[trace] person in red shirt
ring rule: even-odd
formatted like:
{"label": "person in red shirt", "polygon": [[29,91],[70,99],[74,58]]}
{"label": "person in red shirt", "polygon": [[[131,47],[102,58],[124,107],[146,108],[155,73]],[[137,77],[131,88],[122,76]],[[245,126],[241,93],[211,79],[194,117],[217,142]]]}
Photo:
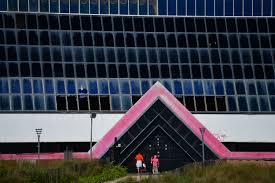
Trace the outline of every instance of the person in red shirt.
{"label": "person in red shirt", "polygon": [[144,159],[141,153],[140,152],[135,156],[136,162],[137,172],[139,173],[140,172],[140,168],[142,168],[142,163],[144,160]]}
{"label": "person in red shirt", "polygon": [[151,159],[151,163],[153,168],[152,169],[152,173],[154,174],[158,174],[159,160],[157,156],[155,154]]}

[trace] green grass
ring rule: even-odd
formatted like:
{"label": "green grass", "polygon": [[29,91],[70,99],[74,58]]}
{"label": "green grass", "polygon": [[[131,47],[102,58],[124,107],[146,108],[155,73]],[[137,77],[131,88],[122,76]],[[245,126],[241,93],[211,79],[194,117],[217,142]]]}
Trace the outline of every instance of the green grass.
{"label": "green grass", "polygon": [[[275,183],[275,163],[268,162],[244,161],[228,161],[226,162],[217,162],[214,164],[205,166],[203,168],[199,165],[192,165],[184,168],[177,172],[178,173],[172,172],[167,172],[162,174],[162,176],[151,176],[150,178],[142,180],[142,183],[203,183],[262,183]],[[122,183],[131,182],[137,182],[133,179],[128,179]]]}
{"label": "green grass", "polygon": [[101,182],[115,179],[119,177],[125,176],[127,173],[126,168],[119,166],[106,163],[98,161],[82,160],[77,160],[67,161],[60,160],[56,161],[41,161],[37,164],[27,161],[0,161],[0,182],[3,183],[41,183],[57,182],[60,183],[84,182],[93,183]]}

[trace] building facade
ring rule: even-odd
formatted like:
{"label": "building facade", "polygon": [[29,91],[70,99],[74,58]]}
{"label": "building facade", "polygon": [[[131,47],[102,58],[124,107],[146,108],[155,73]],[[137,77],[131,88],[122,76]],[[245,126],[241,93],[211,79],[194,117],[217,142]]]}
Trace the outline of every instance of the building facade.
{"label": "building facade", "polygon": [[[269,130],[274,127],[275,111],[275,20],[273,16],[275,2],[268,0],[246,0],[242,1],[224,0],[158,0],[123,1],[53,0],[42,0],[38,1],[26,0],[0,1],[0,126],[0,134],[7,134],[1,137],[1,152],[22,152],[9,147],[22,142],[30,143],[30,149],[36,150],[34,144],[36,140],[33,125],[38,124],[46,129],[44,143],[73,143],[86,142],[86,148],[89,140],[89,116],[90,111],[99,113],[94,130],[97,134],[95,141],[99,140],[115,123],[155,82],[159,81],[189,110],[204,121],[204,125],[210,128],[219,136],[223,136],[220,140],[229,143],[274,143],[275,137]],[[245,121],[250,122],[252,128],[257,127],[260,134],[267,133],[263,139],[255,132],[247,132],[248,139],[240,132],[234,134],[234,129]],[[208,116],[215,116],[219,120],[214,126]],[[259,125],[259,117],[266,120],[267,125]],[[71,130],[79,130],[78,135],[70,136]],[[59,121],[55,124],[47,123],[47,119]],[[72,119],[72,116],[79,116],[80,120]],[[235,124],[231,119],[236,119],[240,124]],[[54,128],[61,129],[53,134]],[[65,126],[69,123],[75,123],[71,126]],[[53,146],[51,151],[58,151]],[[22,119],[25,125],[19,124]],[[13,130],[22,127],[21,131]]]}

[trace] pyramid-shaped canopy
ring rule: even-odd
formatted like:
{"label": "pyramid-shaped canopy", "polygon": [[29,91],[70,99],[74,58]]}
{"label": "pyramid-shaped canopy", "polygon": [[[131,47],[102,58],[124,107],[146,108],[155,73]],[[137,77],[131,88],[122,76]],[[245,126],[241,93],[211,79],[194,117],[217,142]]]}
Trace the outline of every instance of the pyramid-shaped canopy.
{"label": "pyramid-shaped canopy", "polygon": [[[148,161],[153,153],[160,155],[160,160],[167,163],[166,165],[167,169],[171,169],[189,162],[202,161],[202,151],[201,149],[202,137],[200,129],[205,128],[166,88],[157,81],[146,93],[118,122],[93,148],[92,153],[92,158],[104,158],[117,156],[117,161],[130,167],[134,164],[134,156],[138,151],[144,153]],[[231,152],[206,129],[204,133],[205,155],[205,160],[216,159],[275,159],[275,153]]]}

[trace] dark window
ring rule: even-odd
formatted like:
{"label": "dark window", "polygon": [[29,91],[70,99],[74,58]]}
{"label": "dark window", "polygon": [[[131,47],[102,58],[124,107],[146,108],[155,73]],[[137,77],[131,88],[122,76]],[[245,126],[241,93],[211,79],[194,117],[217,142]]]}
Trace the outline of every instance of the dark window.
{"label": "dark window", "polygon": [[74,68],[72,64],[66,64],[65,67],[65,74],[66,72],[65,76],[67,77],[71,77],[70,78],[75,76],[74,72]]}
{"label": "dark window", "polygon": [[32,66],[32,76],[35,77],[41,77],[41,67],[39,63],[33,63]]}
{"label": "dark window", "polygon": [[138,69],[136,65],[130,65],[129,67],[130,77],[133,78],[138,78],[139,77],[138,73]]}
{"label": "dark window", "polygon": [[245,65],[244,68],[244,74],[246,79],[253,79],[254,78],[253,73],[252,66],[248,65]]}
{"label": "dark window", "polygon": [[221,66],[219,65],[213,65],[212,67],[214,79],[221,79],[222,77]]}
{"label": "dark window", "polygon": [[99,17],[94,16],[93,18],[92,16],[92,20],[93,30],[97,31],[101,31],[102,29],[101,22],[101,18]]}
{"label": "dark window", "polygon": [[157,65],[150,65],[150,68],[151,78],[160,78],[159,75],[159,69]]}
{"label": "dark window", "polygon": [[145,18],[144,21],[145,27],[145,31],[148,32],[154,32],[154,27],[153,18]]}
{"label": "dark window", "polygon": [[210,55],[211,53],[211,59],[212,63],[220,63],[220,58],[218,50],[211,50]]}
{"label": "dark window", "polygon": [[5,63],[0,63],[0,76],[3,77],[7,77],[7,69]]}
{"label": "dark window", "polygon": [[51,41],[52,45],[60,45],[60,41],[59,32],[51,32],[50,36],[51,34]]}
{"label": "dark window", "polygon": [[187,46],[186,40],[186,36],[184,34],[180,34],[179,36],[178,34],[178,47],[182,48],[186,48]]}
{"label": "dark window", "polygon": [[218,36],[219,42],[219,47],[222,48],[228,48],[228,44],[227,35],[223,34],[219,34]]}
{"label": "dark window", "polygon": [[30,54],[32,62],[33,61],[39,61],[40,59],[39,55],[39,51],[37,47],[32,47],[30,50]]}
{"label": "dark window", "polygon": [[274,71],[273,66],[269,65],[265,65],[264,68],[265,66],[265,75],[267,79],[275,79],[274,75]]}
{"label": "dark window", "polygon": [[[156,18],[154,19],[155,21],[155,28],[156,32],[164,32],[164,27],[163,18]],[[184,22],[182,25],[184,29]],[[180,32],[179,29],[178,32]]]}
{"label": "dark window", "polygon": [[241,81],[237,81],[236,84],[236,90],[237,94],[241,95],[245,95],[246,91],[245,93],[245,87],[243,82]]}
{"label": "dark window", "polygon": [[37,45],[38,43],[38,38],[37,33],[33,31],[29,31],[29,44],[32,45]]}
{"label": "dark window", "polygon": [[115,38],[116,40],[116,46],[119,47],[124,47],[125,46],[124,41],[124,37],[122,33],[117,33]]}
{"label": "dark window", "polygon": [[245,19],[242,19],[238,18],[237,21],[238,31],[244,33],[242,32],[247,32],[246,22]]}
{"label": "dark window", "polygon": [[144,34],[137,34],[136,39],[137,48],[138,47],[145,47],[145,43]]}
{"label": "dark window", "polygon": [[88,32],[84,33],[84,46],[93,46],[93,41],[91,33],[86,33]]}
{"label": "dark window", "polygon": [[197,32],[205,32],[206,31],[205,27],[205,23],[204,19],[200,18],[195,20],[196,22]]}
{"label": "dark window", "polygon": [[187,39],[188,37],[188,43],[189,47],[194,48],[195,48],[197,47],[197,43],[196,36],[192,34],[188,34]]}
{"label": "dark window", "polygon": [[91,64],[88,64],[87,67],[87,76],[90,78],[96,78],[96,70],[95,65]]}
{"label": "dark window", "polygon": [[123,31],[122,17],[114,17],[113,19],[114,27],[114,31]]}
{"label": "dark window", "polygon": [[227,50],[221,50],[220,55],[221,53],[221,59],[222,63],[230,63],[230,58],[229,54]]}
{"label": "dark window", "polygon": [[168,47],[177,47],[176,39],[174,34],[170,34],[170,36],[169,34],[167,38],[168,42]]}
{"label": "dark window", "polygon": [[148,34],[147,37],[146,42],[147,40],[147,47],[156,47],[156,42],[153,34]]}
{"label": "dark window", "polygon": [[126,57],[124,48],[119,48],[121,49],[117,49],[117,61],[120,62],[126,62]]}
{"label": "dark window", "polygon": [[54,73],[55,77],[64,77],[63,73],[63,69],[62,64],[54,64]]}
{"label": "dark window", "polygon": [[203,34],[199,35],[198,34],[198,39],[199,47],[202,48],[207,48],[208,46],[206,38],[207,37]]}
{"label": "dark window", "polygon": [[192,70],[192,75],[194,79],[201,79],[201,73],[200,66],[198,65],[193,65],[191,66]]}
{"label": "dark window", "polygon": [[180,69],[178,65],[171,65],[171,69],[172,73],[171,71],[172,77],[173,78],[180,78],[181,77],[180,74]]}
{"label": "dark window", "polygon": [[195,32],[195,28],[194,19],[192,18],[187,18],[185,19],[186,27],[186,31],[189,32]]}
{"label": "dark window", "polygon": [[226,111],[226,106],[225,97],[216,97],[217,106],[217,110],[220,111]]}
{"label": "dark window", "polygon": [[166,49],[160,49],[158,50],[159,56],[159,62],[162,63],[168,63],[168,57]]}
{"label": "dark window", "polygon": [[81,22],[83,30],[91,30],[91,26],[90,17],[86,16],[81,16]]}
{"label": "dark window", "polygon": [[50,14],[49,19],[50,29],[59,29],[59,25],[58,18],[57,16],[51,16]]}
{"label": "dark window", "polygon": [[98,77],[103,78],[107,77],[106,70],[106,68],[104,64],[97,64],[97,73]]}
{"label": "dark window", "polygon": [[186,106],[189,111],[195,111],[194,98],[193,96],[186,96],[185,98],[185,102]]}
{"label": "dark window", "polygon": [[108,46],[113,47],[114,45],[113,35],[111,33],[107,33],[105,36],[105,46]]}
{"label": "dark window", "polygon": [[14,31],[6,31],[6,44],[15,44],[16,42],[15,35]]}
{"label": "dark window", "polygon": [[133,31],[133,25],[132,18],[130,17],[124,17],[123,19],[125,31]]}
{"label": "dark window", "polygon": [[190,67],[187,65],[182,65],[181,68],[182,74],[182,78],[186,79],[190,79],[191,77],[190,71]]}
{"label": "dark window", "polygon": [[252,48],[259,48],[260,47],[258,35],[252,34],[250,36],[250,43]]}
{"label": "dark window", "polygon": [[164,21],[165,19],[166,31],[169,32],[174,32],[175,31],[174,28],[174,19],[172,18],[165,18]]}
{"label": "dark window", "polygon": [[[15,63],[9,63],[9,75],[12,77],[16,77],[17,76],[18,78],[19,74],[18,69],[18,65]],[[6,73],[6,69],[1,70],[0,68],[1,72]],[[1,73],[0,76],[2,76]]]}
{"label": "dark window", "polygon": [[42,53],[42,60],[45,61],[51,61],[51,57],[50,50],[48,47],[44,47],[44,49],[43,47],[41,51]]}
{"label": "dark window", "polygon": [[99,110],[99,101],[98,96],[89,96],[90,104],[90,110]]}
{"label": "dark window", "polygon": [[63,111],[67,110],[66,107],[67,109],[66,104],[66,97],[64,96],[56,96],[57,110],[61,110],[61,111],[65,110]]}
{"label": "dark window", "polygon": [[12,46],[13,47],[8,47],[7,51],[8,53],[8,60],[11,61],[17,61],[17,55],[16,48]]}
{"label": "dark window", "polygon": [[70,33],[68,33],[64,32],[63,34],[62,32],[62,42],[64,46],[71,46],[71,40]]}
{"label": "dark window", "polygon": [[237,79],[242,79],[243,77],[242,67],[239,65],[233,65],[233,72],[236,80]]}
{"label": "dark window", "polygon": [[226,32],[226,28],[225,19],[221,18],[217,18],[216,20],[217,26],[217,31],[220,32]]}
{"label": "dark window", "polygon": [[149,73],[147,65],[143,64],[141,65],[140,65],[139,69],[140,67],[140,77],[143,78],[149,78]]}
{"label": "dark window", "polygon": [[245,35],[240,35],[240,47],[243,48],[249,48],[248,37]]}
{"label": "dark window", "polygon": [[263,48],[270,48],[269,37],[267,36],[262,36],[264,35],[260,36],[261,46]]}
{"label": "dark window", "polygon": [[264,74],[263,67],[260,65],[255,65],[254,67],[255,73],[255,77],[258,79],[264,79]]}
{"label": "dark window", "polygon": [[235,32],[233,33],[237,32],[236,29],[236,24],[235,19],[231,18],[227,18],[229,19],[226,19],[227,24],[227,28],[228,32]]}
{"label": "dark window", "polygon": [[116,65],[114,64],[109,64],[108,67],[108,72],[109,78],[117,78],[118,77]]}
{"label": "dark window", "polygon": [[162,78],[170,78],[170,74],[169,67],[168,65],[161,65],[161,74]]}
{"label": "dark window", "polygon": [[127,78],[128,76],[127,66],[124,64],[122,65],[121,63],[118,68],[119,70],[119,77],[122,78]]}
{"label": "dark window", "polygon": [[14,28],[15,25],[13,16],[12,15],[8,15],[4,14],[5,28]]}
{"label": "dark window", "polygon": [[257,28],[256,19],[252,18],[254,19],[250,18],[248,19],[247,20],[248,32],[257,32]]}
{"label": "dark window", "polygon": [[204,97],[202,96],[196,96],[195,99],[196,107],[197,111],[205,111],[205,104]]}
{"label": "dark window", "polygon": [[233,77],[232,70],[230,65],[223,65],[223,69],[224,79],[232,79]]}
{"label": "dark window", "polygon": [[47,31],[44,31],[40,33],[40,44],[45,45],[49,45],[49,36]]}
{"label": "dark window", "polygon": [[80,23],[79,16],[72,16],[70,17],[72,30],[80,30]]}
{"label": "dark window", "polygon": [[110,105],[109,96],[100,96],[100,102],[101,110],[110,110]]}
{"label": "dark window", "polygon": [[[18,31],[18,43],[21,44],[27,44],[27,38],[26,31]],[[0,38],[1,40],[1,35]]]}
{"label": "dark window", "polygon": [[259,18],[258,21],[258,26],[259,32],[267,33],[268,32],[266,19],[264,18]]}
{"label": "dark window", "polygon": [[237,35],[233,34],[235,35],[230,35],[229,38],[230,47],[233,48],[239,48],[238,39],[237,40]]}
{"label": "dark window", "polygon": [[67,98],[68,106],[68,110],[77,110],[77,101],[76,96],[68,96]]}
{"label": "dark window", "polygon": [[108,49],[107,50],[107,54],[106,52],[107,56],[106,54],[107,58],[107,62],[115,62],[116,60],[115,56],[115,52],[114,49],[110,48]]}
{"label": "dark window", "polygon": [[29,29],[36,29],[37,27],[36,15],[27,15],[27,24]]}
{"label": "dark window", "polygon": [[202,68],[202,72],[204,80],[205,79],[211,79],[212,78],[211,69],[209,65],[203,65]]}
{"label": "dark window", "polygon": [[29,77],[30,75],[30,68],[28,63],[21,63],[20,66],[21,76],[24,77]]}
{"label": "dark window", "polygon": [[207,111],[216,111],[215,97],[211,96],[206,96],[205,99],[206,97]]}
{"label": "dark window", "polygon": [[[74,46],[82,46],[82,42],[81,33],[77,32],[73,33],[73,42]],[[102,39],[102,37],[100,38]],[[101,41],[102,44],[102,40]]]}
{"label": "dark window", "polygon": [[262,63],[262,61],[260,51],[256,50],[252,50],[252,53],[253,63],[258,64],[258,63]]}
{"label": "dark window", "polygon": [[48,23],[47,16],[43,15],[39,15],[38,17],[38,21],[39,29],[48,29]]}
{"label": "dark window", "polygon": [[211,18],[212,19],[208,18],[206,20],[207,31],[210,32],[216,32],[216,30],[215,19]]}
{"label": "dark window", "polygon": [[241,62],[240,59],[239,51],[237,50],[232,50],[231,54],[232,62],[233,63],[240,63]]}
{"label": "dark window", "polygon": [[94,40],[95,46],[103,46],[103,38],[101,33],[95,33],[94,36]]}
{"label": "dark window", "polygon": [[83,64],[77,64],[76,67],[76,76],[80,78],[85,78],[86,76],[85,75],[86,71],[85,73],[85,68]]}
{"label": "dark window", "polygon": [[63,30],[70,30],[70,26],[69,17],[67,16],[61,16],[60,19],[60,23],[62,31]]}
{"label": "dark window", "polygon": [[134,19],[134,23],[135,31],[138,31],[139,32],[144,30],[143,25],[143,19],[141,18],[134,18],[133,21]]}
{"label": "dark window", "polygon": [[[25,17],[25,15],[23,14],[17,14],[16,17],[16,27],[20,29],[26,28]],[[0,18],[2,18],[1,16]]]}
{"label": "dark window", "polygon": [[161,34],[157,34],[157,37],[158,47],[166,47],[166,40],[165,35]]}
{"label": "dark window", "polygon": [[126,46],[129,47],[135,47],[135,43],[133,34],[127,33],[126,36]]}

